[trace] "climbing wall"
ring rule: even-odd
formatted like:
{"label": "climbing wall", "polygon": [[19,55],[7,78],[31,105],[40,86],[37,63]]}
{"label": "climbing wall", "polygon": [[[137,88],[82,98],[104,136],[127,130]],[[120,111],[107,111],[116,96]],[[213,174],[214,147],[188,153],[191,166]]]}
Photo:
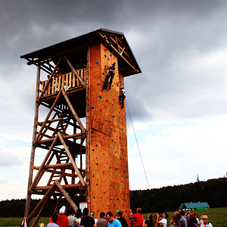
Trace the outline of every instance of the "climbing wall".
{"label": "climbing wall", "polygon": [[[126,115],[125,108],[122,109],[119,100],[120,86],[124,85],[123,76],[119,74],[118,65],[118,59],[106,47],[101,44],[97,44],[90,47],[90,91],[89,95],[90,119],[89,127],[91,128],[90,141],[90,171],[91,211],[96,213],[96,217],[99,217],[100,212],[113,212],[114,216],[117,210],[121,210],[128,223],[130,224],[129,218],[130,210],[129,184],[128,171],[127,139],[126,126]],[[104,81],[108,72],[105,68],[106,65],[110,66],[114,62],[116,63],[114,79],[110,90],[103,90]]]}

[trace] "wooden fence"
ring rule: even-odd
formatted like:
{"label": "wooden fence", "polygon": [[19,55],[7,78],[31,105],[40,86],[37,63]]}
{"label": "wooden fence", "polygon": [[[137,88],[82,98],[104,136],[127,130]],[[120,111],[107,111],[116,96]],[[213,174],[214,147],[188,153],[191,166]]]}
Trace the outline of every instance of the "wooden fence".
{"label": "wooden fence", "polygon": [[[72,72],[70,72],[65,74],[52,78],[46,90],[45,91],[44,96],[46,96],[54,94],[62,88],[64,88],[66,92],[66,90],[82,86],[79,80],[76,75]],[[81,69],[77,70],[77,72],[78,74],[85,83],[85,70],[87,69]],[[44,81],[42,81],[41,84],[42,89],[41,92],[42,92],[47,84],[48,80]]]}

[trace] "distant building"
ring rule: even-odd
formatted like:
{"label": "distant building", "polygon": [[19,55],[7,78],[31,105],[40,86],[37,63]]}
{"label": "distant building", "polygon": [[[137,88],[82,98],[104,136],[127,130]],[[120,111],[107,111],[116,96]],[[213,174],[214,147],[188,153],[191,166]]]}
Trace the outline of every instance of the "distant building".
{"label": "distant building", "polygon": [[178,209],[179,210],[185,209],[188,210],[195,210],[195,209],[197,210],[202,209],[206,209],[210,208],[209,204],[206,202],[198,202],[196,203],[181,203],[181,204]]}

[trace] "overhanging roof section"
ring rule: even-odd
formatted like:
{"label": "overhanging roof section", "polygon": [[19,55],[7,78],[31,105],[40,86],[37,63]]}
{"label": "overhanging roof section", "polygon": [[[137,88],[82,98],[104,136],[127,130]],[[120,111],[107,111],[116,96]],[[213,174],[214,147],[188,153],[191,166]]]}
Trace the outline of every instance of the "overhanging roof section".
{"label": "overhanging roof section", "polygon": [[119,68],[121,73],[125,76],[141,73],[141,70],[125,37],[123,33],[102,28],[101,29],[82,35],[48,47],[38,50],[21,56],[19,57],[24,58],[29,62],[26,64],[30,65],[32,64],[36,65],[40,64],[41,68],[48,73],[51,73],[59,57],[63,55],[67,55],[73,63],[73,59],[75,60],[82,59],[86,59],[87,49],[88,46],[93,45],[97,43],[101,43],[107,47],[110,51],[118,57],[119,63]]}

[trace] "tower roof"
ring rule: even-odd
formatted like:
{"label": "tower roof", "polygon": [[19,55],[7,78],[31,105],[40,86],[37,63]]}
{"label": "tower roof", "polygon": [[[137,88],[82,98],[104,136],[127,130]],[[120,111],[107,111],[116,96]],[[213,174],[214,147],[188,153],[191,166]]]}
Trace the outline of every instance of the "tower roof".
{"label": "tower roof", "polygon": [[126,39],[123,33],[102,28],[94,31],[71,39],[64,41],[42,49],[20,56],[22,58],[24,58],[29,62],[26,64],[31,65],[31,64],[38,65],[39,62],[41,67],[45,72],[49,73],[53,70],[54,66],[52,62],[56,63],[60,56],[65,55],[73,62],[84,61],[86,62],[87,47],[98,43],[102,43],[110,51],[118,57],[119,63],[119,68],[123,76],[127,76],[139,73],[141,73],[141,70]]}

